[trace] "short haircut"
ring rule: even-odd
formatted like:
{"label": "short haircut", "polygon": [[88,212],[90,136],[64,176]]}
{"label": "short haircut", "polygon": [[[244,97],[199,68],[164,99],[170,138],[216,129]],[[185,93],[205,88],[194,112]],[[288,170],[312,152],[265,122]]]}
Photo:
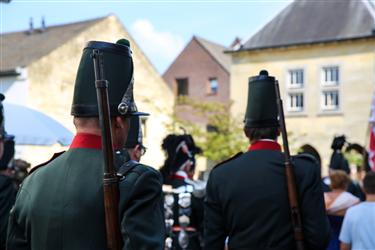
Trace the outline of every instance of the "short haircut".
{"label": "short haircut", "polygon": [[349,176],[345,171],[341,170],[331,170],[330,174],[329,175],[331,183],[330,185],[332,189],[339,189],[346,190],[351,181],[350,177]]}
{"label": "short haircut", "polygon": [[77,127],[95,127],[100,128],[100,124],[99,119],[98,117],[77,117],[75,116],[73,120],[74,125]]}
{"label": "short haircut", "polygon": [[371,171],[368,171],[365,176],[363,181],[363,185],[365,193],[370,194],[375,194],[375,172]]}
{"label": "short haircut", "polygon": [[[84,117],[74,116],[73,121],[73,122],[76,127],[88,127],[97,128],[101,128],[99,117]],[[124,116],[120,116],[121,118],[126,120],[130,120],[128,117]],[[116,117],[111,116],[111,122],[113,122]]]}
{"label": "short haircut", "polygon": [[267,139],[276,140],[279,134],[279,129],[278,127],[274,127],[256,128],[252,128],[244,126],[244,131],[246,135],[250,140],[251,141],[256,141],[262,139]]}

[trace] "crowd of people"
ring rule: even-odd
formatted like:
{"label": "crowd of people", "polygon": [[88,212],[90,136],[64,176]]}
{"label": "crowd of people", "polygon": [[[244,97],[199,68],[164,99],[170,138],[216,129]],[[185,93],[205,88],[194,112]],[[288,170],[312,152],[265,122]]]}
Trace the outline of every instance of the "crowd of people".
{"label": "crowd of people", "polygon": [[[375,249],[375,239],[372,235],[375,230],[375,172],[368,171],[363,180],[351,181],[349,163],[342,151],[346,141],[344,136],[335,137],[332,144],[333,151],[329,166],[329,176],[321,178],[321,161],[318,151],[307,145],[301,147],[300,154],[292,157],[294,187],[286,180],[285,154],[277,141],[280,135],[280,108],[275,91],[276,79],[263,70],[256,76],[249,78],[248,101],[244,123],[244,133],[250,145],[246,152],[238,154],[219,164],[211,170],[207,184],[194,178],[196,163],[195,156],[202,152],[190,134],[169,134],[160,145],[165,152],[166,159],[160,171],[139,162],[146,151],[143,141],[140,116],[149,115],[138,111],[133,95],[134,69],[129,40],[122,39],[115,43],[90,41],[84,49],[76,79],[71,112],[77,132],[68,150],[57,154],[49,161],[33,168],[26,179],[14,183],[9,166],[14,156],[14,138],[5,133],[1,112],[0,157],[0,249],[16,250],[21,249],[45,250],[56,249],[68,250],[103,249],[149,250],[218,250],[229,249],[322,250]],[[108,211],[104,204],[103,177],[103,161],[107,159],[104,153],[107,149],[102,144],[101,116],[94,82],[97,76],[94,70],[93,51],[102,55],[101,69],[110,84],[107,90],[112,145],[118,192],[117,214],[120,237],[117,244],[109,246],[108,223]],[[106,81],[97,81],[97,88],[104,88]],[[296,201],[290,198],[295,191]]]}

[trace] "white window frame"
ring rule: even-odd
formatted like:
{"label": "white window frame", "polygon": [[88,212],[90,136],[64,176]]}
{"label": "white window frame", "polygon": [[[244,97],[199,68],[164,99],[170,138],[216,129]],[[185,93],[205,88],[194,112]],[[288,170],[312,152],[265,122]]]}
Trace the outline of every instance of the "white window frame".
{"label": "white window frame", "polygon": [[[323,66],[321,70],[321,85],[324,86],[338,86],[340,82],[340,70],[338,65],[331,65],[329,66]],[[329,69],[338,71],[336,73],[336,78],[338,79],[331,81],[332,80],[326,81],[326,74],[328,73],[325,71]],[[332,72],[334,71],[328,71],[329,78],[332,78]]]}
{"label": "white window frame", "polygon": [[[287,75],[287,87],[289,88],[293,88],[300,89],[304,87],[304,69],[300,68],[295,68],[297,69],[289,69]],[[297,83],[298,77],[298,73],[301,73],[302,71],[302,82]],[[296,83],[293,82],[296,81]],[[293,77],[294,76],[296,77]]]}
{"label": "white window frame", "polygon": [[[286,83],[288,83],[284,86],[286,87],[286,108],[287,112],[292,113],[290,114],[303,113],[305,110],[306,103],[305,96],[306,98],[305,91],[305,70],[306,69],[298,67],[300,68],[293,68],[287,69]],[[292,96],[296,96],[294,95],[302,95],[302,107],[291,106],[292,100]],[[302,72],[302,81],[299,83],[294,83],[294,79],[295,81],[298,76],[292,76],[297,72]],[[294,78],[293,83],[292,82],[292,78]]]}
{"label": "white window frame", "polygon": [[[208,90],[209,88],[208,93],[210,95],[216,95],[218,94],[219,86],[218,78],[216,77],[209,77],[208,82]],[[216,81],[216,90],[214,93],[212,86],[212,82],[215,81]]]}
{"label": "white window frame", "polygon": [[[304,110],[304,93],[302,92],[288,92],[287,105],[288,112],[303,112]],[[296,97],[294,98],[294,102],[297,102],[297,95],[300,95],[302,98],[302,107],[295,106],[293,107],[291,106],[292,100],[292,97]]]}
{"label": "white window frame", "polygon": [[[326,112],[336,112],[341,110],[342,103],[341,92],[340,90],[341,86],[341,73],[340,66],[336,64],[331,64],[333,65],[326,65],[321,67],[320,72],[321,77],[320,90],[320,108],[323,113]],[[337,92],[337,105],[328,104],[327,106],[325,103],[325,96],[327,92]],[[335,68],[337,71],[336,75],[337,74],[336,78],[338,78],[334,81],[326,81],[326,70],[331,68]]]}
{"label": "white window frame", "polygon": [[[325,111],[335,111],[339,110],[340,106],[340,93],[338,89],[329,89],[327,90],[322,90],[321,95],[321,102],[322,110]],[[334,98],[333,96],[331,100],[326,101],[331,103],[333,102],[333,98],[336,99],[337,99],[337,105],[327,104],[327,105],[325,104],[326,100],[326,94],[328,94],[329,93],[336,93],[337,96]]]}

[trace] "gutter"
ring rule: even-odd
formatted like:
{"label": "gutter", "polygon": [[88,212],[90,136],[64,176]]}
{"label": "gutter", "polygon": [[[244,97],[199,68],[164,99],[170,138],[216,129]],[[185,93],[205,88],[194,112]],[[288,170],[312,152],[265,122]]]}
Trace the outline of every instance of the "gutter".
{"label": "gutter", "polygon": [[352,38],[337,39],[321,40],[310,42],[303,42],[293,43],[282,45],[275,45],[260,47],[249,48],[245,49],[233,50],[225,50],[224,53],[229,54],[233,54],[238,52],[253,51],[263,50],[277,48],[287,48],[296,46],[311,45],[327,43],[331,43],[345,41],[368,39],[375,38],[375,31],[373,34],[365,36]]}
{"label": "gutter", "polygon": [[5,77],[16,76],[20,76],[21,74],[21,70],[18,68],[14,69],[4,70],[0,70],[0,77]]}

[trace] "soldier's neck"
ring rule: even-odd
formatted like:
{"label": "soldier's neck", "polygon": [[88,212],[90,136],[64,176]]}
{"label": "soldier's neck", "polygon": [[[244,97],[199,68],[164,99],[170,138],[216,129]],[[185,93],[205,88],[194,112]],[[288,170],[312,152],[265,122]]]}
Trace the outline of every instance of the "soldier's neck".
{"label": "soldier's neck", "polygon": [[366,194],[366,201],[371,202],[375,202],[375,194]]}
{"label": "soldier's neck", "polygon": [[77,133],[81,133],[92,134],[96,135],[101,136],[101,131],[99,127],[99,129],[97,128],[91,128],[77,127],[76,129]]}

